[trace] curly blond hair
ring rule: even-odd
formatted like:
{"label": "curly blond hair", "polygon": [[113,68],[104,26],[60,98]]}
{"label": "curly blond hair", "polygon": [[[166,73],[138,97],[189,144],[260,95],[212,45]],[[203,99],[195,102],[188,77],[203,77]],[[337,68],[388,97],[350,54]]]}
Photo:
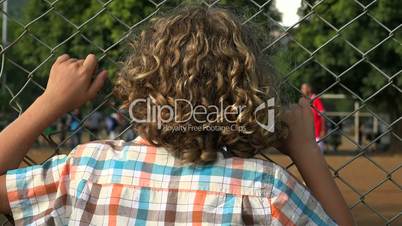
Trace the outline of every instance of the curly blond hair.
{"label": "curly blond hair", "polygon": [[[194,5],[182,7],[173,13],[152,19],[148,28],[130,42],[132,50],[124,62],[115,84],[115,93],[123,102],[123,107],[128,108],[132,102],[138,99],[150,98],[153,106],[174,106],[174,122],[164,122],[161,128],[156,121],[134,122],[134,128],[138,134],[157,146],[165,147],[171,154],[185,162],[199,164],[213,162],[217,157],[217,152],[224,148],[239,157],[250,158],[260,151],[274,145],[286,136],[285,126],[279,119],[279,99],[272,76],[256,40],[256,31],[249,26],[241,23],[230,11],[220,8],[208,8]],[[197,115],[197,119],[183,120],[195,111],[187,104],[175,104],[176,99],[185,99],[193,106],[222,106],[229,110],[226,112],[218,111],[213,119],[221,120],[207,120],[210,115]],[[275,132],[270,132],[258,125],[257,121],[266,124],[268,119],[266,111],[254,112],[256,108],[275,96]],[[149,106],[144,103],[129,109],[131,114],[138,119],[145,119],[149,114]],[[161,117],[168,118],[173,114],[166,109],[161,112]],[[174,127],[180,127],[188,130],[174,130]],[[229,112],[228,120],[222,120]]]}

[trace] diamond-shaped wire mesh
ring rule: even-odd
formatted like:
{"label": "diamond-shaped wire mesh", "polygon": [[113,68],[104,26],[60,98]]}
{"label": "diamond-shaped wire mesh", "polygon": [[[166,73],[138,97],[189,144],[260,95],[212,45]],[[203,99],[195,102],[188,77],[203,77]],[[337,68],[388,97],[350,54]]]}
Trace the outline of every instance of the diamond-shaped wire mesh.
{"label": "diamond-shaped wire mesh", "polygon": [[[402,17],[394,16],[402,13],[402,6],[396,1],[338,0],[305,0],[301,2],[299,21],[291,26],[283,26],[278,12],[274,7],[273,0],[216,1],[207,0],[198,2],[206,7],[229,7],[243,16],[243,23],[256,23],[267,28],[268,40],[263,50],[272,57],[272,65],[281,80],[282,88],[289,93],[289,99],[300,95],[299,87],[302,82],[309,82],[314,85],[317,96],[322,98],[327,109],[322,115],[327,123],[328,131],[323,140],[326,144],[326,158],[335,178],[359,225],[402,225],[402,169],[401,141],[402,45]],[[0,127],[4,127],[20,114],[44,89],[49,68],[57,55],[66,52],[76,57],[83,57],[85,53],[93,52],[101,59],[100,64],[113,74],[118,68],[118,62],[125,53],[127,38],[141,30],[145,23],[155,15],[171,7],[181,7],[182,0],[139,0],[135,1],[99,0],[84,1],[48,0],[8,1],[8,10],[2,9],[3,20],[7,18],[7,35],[3,34],[0,110]],[[118,104],[111,94],[111,82],[96,99],[77,111],[68,114],[46,130],[25,158],[22,166],[39,164],[55,155],[69,152],[74,145],[91,140],[111,137],[115,139],[131,139],[136,135],[132,132],[129,116],[117,108]],[[119,120],[117,128],[101,129],[91,127],[91,120]],[[298,175],[289,159],[276,153],[270,153],[269,159],[279,163]],[[0,216],[0,225],[12,225],[10,216]],[[70,128],[72,120],[79,123],[78,128]]]}

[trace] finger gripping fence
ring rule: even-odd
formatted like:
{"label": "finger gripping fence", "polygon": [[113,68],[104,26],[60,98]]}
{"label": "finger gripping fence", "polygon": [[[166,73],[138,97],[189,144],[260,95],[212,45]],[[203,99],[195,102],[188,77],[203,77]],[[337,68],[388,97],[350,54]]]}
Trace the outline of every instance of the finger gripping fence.
{"label": "finger gripping fence", "polygon": [[[265,28],[268,39],[262,41],[263,53],[270,55],[272,66],[289,101],[301,95],[300,86],[305,81],[313,86],[316,95],[313,99],[322,98],[326,110],[318,113],[326,120],[327,133],[320,138],[325,145],[325,153],[328,164],[356,220],[359,225],[402,225],[402,187],[401,118],[402,104],[401,100],[402,86],[402,4],[396,0],[381,1],[372,0],[302,0],[298,12],[299,18],[295,23],[285,26],[277,9],[273,0],[213,1],[196,1],[206,7],[224,7],[232,9],[241,16],[243,24],[252,23]],[[107,68],[112,76],[118,69],[118,63],[126,52],[127,38],[138,33],[151,18],[174,7],[182,7],[186,1],[169,0],[108,0],[77,1],[57,0],[15,0],[7,2],[3,0],[1,4],[3,17],[1,55],[0,127],[3,128],[24,111],[45,88],[50,66],[58,55],[65,52],[77,58],[93,52],[100,60],[99,68]],[[23,166],[39,164],[56,155],[68,153],[74,145],[91,140],[111,137],[115,139],[133,139],[132,124],[129,115],[120,110],[111,93],[111,82],[96,99],[82,108],[80,112],[71,112],[43,132],[35,145],[25,158]],[[263,155],[294,172],[294,165],[277,153]],[[104,128],[117,117],[120,121],[115,129],[96,129],[91,124],[92,120],[102,119]],[[0,225],[12,225],[12,216],[0,216]],[[286,1],[289,7],[299,1]],[[72,127],[73,120],[77,126]]]}

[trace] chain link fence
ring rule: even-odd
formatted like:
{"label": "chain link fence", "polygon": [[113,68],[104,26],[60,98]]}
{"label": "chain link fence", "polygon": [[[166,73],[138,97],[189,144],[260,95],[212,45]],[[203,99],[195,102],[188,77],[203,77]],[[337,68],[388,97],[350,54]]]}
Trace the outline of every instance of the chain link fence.
{"label": "chain link fence", "polygon": [[[199,1],[207,7],[230,7],[241,12],[244,18],[243,23],[258,23],[268,28],[267,33],[270,38],[263,51],[272,56],[272,64],[281,80],[282,87],[297,96],[301,95],[299,87],[302,82],[309,82],[316,87],[317,97],[341,95],[342,98],[324,99],[325,106],[334,114],[322,113],[329,129],[322,141],[327,143],[327,161],[358,223],[362,225],[402,225],[402,177],[401,136],[402,50],[402,17],[389,18],[393,15],[402,14],[402,8],[392,7],[392,1],[334,0],[302,1],[299,11],[299,21],[291,26],[285,26],[280,23],[280,15],[274,8],[273,1],[263,0],[226,1],[222,0],[210,1]],[[107,67],[113,74],[118,68],[118,62],[124,54],[127,39],[155,15],[166,10],[165,6],[178,7],[184,2],[163,0],[119,1],[94,0],[90,1],[40,0],[25,1],[19,0],[2,8],[3,22],[3,44],[1,50],[1,72],[2,88],[1,93],[0,126],[4,127],[20,114],[44,89],[50,65],[60,53],[66,52],[76,57],[83,57],[85,53],[92,52],[96,54],[102,67]],[[131,129],[130,117],[120,110],[111,93],[111,82],[95,100],[81,109],[68,114],[46,130],[24,160],[23,166],[39,164],[55,155],[68,153],[75,144],[95,139],[132,139],[135,135]],[[295,166],[281,156],[273,153],[268,158],[294,171]],[[0,225],[12,225],[12,217],[0,215]],[[91,122],[105,118],[104,129],[94,128]],[[337,140],[338,151],[329,151],[333,140]],[[373,120],[359,120],[361,113]],[[72,129],[71,122],[77,122],[76,126]],[[114,128],[109,127],[118,121]],[[401,5],[394,0],[396,6]]]}

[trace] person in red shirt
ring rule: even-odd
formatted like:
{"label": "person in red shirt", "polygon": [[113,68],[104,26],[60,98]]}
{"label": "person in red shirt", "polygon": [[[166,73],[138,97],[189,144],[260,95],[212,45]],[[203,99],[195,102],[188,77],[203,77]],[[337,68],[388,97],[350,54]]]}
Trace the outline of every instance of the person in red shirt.
{"label": "person in red shirt", "polygon": [[301,87],[301,91],[303,95],[313,100],[312,105],[313,116],[314,120],[315,134],[316,141],[318,142],[321,152],[323,152],[324,148],[324,144],[323,141],[319,141],[325,136],[326,131],[325,124],[325,120],[323,116],[319,113],[323,113],[325,110],[324,106],[320,98],[316,96],[310,84],[306,83],[303,83]]}

